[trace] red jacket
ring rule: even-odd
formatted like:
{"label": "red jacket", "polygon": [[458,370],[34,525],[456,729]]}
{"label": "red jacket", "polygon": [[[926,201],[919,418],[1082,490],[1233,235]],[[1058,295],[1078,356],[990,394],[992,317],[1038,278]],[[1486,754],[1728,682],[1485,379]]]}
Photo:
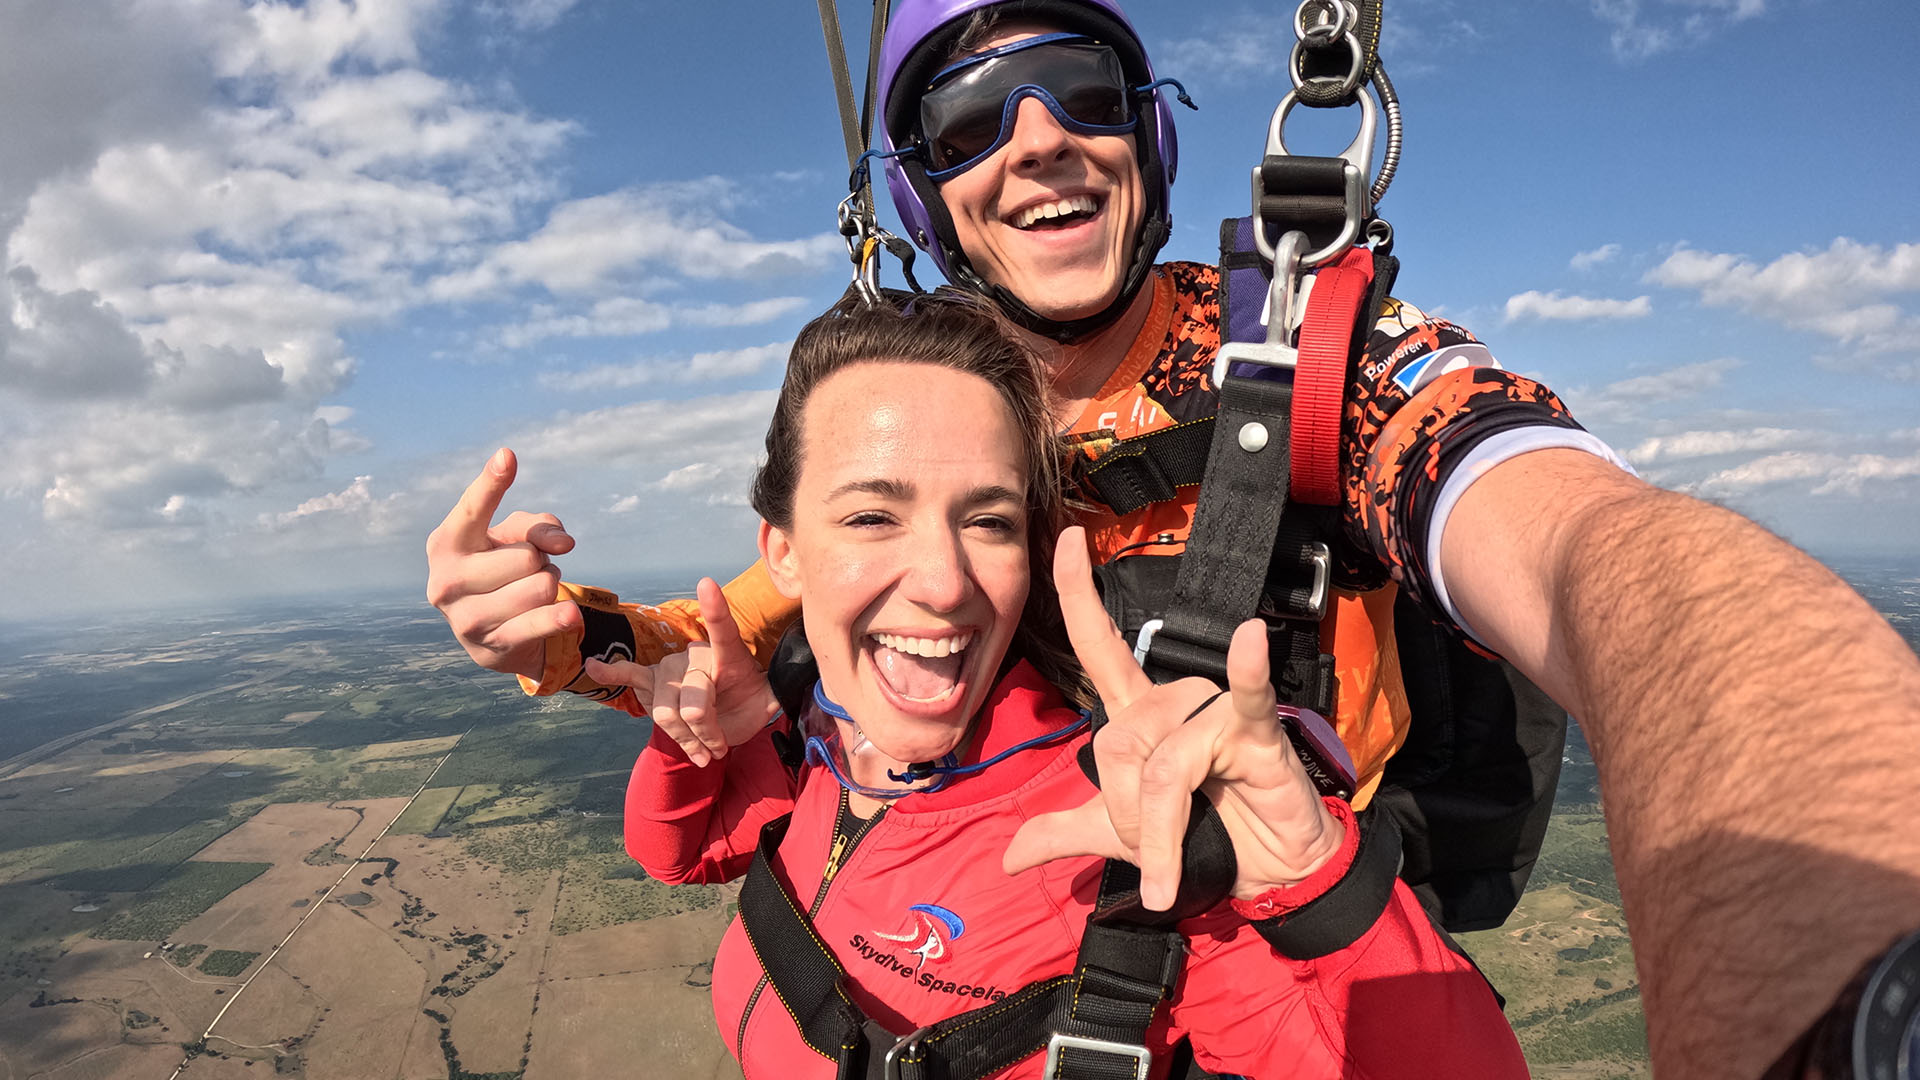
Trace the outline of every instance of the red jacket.
{"label": "red jacket", "polygon": [[[841,790],[823,768],[811,765],[793,785],[765,736],[735,750],[712,768],[694,767],[671,741],[656,735],[637,763],[627,799],[627,848],[654,877],[673,882],[726,880],[745,872],[760,824],[791,810],[794,819],[774,860],[774,871],[799,902],[814,904],[813,923],[851,977],[851,993],[869,1017],[902,1034],[1070,970],[1097,888],[1102,859],[1065,859],[1012,877],[1001,871],[1001,858],[1014,831],[1032,816],[1078,805],[1096,793],[1074,760],[1084,735],[1023,752],[937,792],[907,796],[888,808],[845,857],[828,887],[821,888]],[[1316,961],[1281,958],[1228,904],[1181,925],[1192,949],[1181,984],[1148,1037],[1157,1060],[1183,1036],[1190,1037],[1200,1064],[1213,1071],[1264,1077],[1523,1077],[1528,1075],[1516,1041],[1483,978],[1444,943],[1404,884],[1378,923],[1353,946]],[[713,973],[714,1005],[722,1036],[749,1078],[832,1078],[833,1064],[809,1050],[770,988],[736,918],[720,946]],[[1031,668],[1021,663],[995,688],[967,764],[1074,722],[1076,716]],[[1358,834],[1350,827],[1345,848],[1325,870],[1287,892],[1289,908],[1323,893],[1351,861]],[[1035,1054],[1004,1075],[1038,1077],[1042,1062]]]}

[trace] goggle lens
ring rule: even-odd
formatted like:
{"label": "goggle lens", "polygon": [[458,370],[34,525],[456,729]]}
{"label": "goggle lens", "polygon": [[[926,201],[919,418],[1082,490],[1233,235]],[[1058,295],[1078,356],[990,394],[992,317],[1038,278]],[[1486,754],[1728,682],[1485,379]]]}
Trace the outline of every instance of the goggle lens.
{"label": "goggle lens", "polygon": [[1066,129],[1081,134],[1125,134],[1135,127],[1133,96],[1116,53],[1109,47],[1075,35],[1049,35],[1022,41],[963,60],[938,74],[920,100],[921,135],[927,154],[930,179],[940,180],[970,168],[1010,139],[1020,99],[1030,96],[1040,99]]}

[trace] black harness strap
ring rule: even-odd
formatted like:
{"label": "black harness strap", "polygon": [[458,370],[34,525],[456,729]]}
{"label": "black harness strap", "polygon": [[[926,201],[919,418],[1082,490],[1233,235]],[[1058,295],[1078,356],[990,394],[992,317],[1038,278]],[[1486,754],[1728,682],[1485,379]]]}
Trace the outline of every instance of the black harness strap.
{"label": "black harness strap", "polygon": [[846,971],[816,932],[808,915],[772,872],[769,858],[786,834],[790,815],[766,825],[740,895],[740,916],[750,944],[776,994],[811,1049],[835,1063],[841,1080],[980,1080],[1042,1050],[1048,1054],[1046,1075],[1064,1080],[1128,1080],[1145,1076],[1150,1054],[1143,1043],[1157,1009],[1179,983],[1186,953],[1183,938],[1170,928],[1119,921],[1137,900],[1138,874],[1130,864],[1108,861],[1095,911],[1082,938],[1073,973],[1035,983],[1003,999],[900,1037],[867,1018],[845,991]]}
{"label": "black harness strap", "polygon": [[853,1075],[848,1068],[861,1069],[860,1056],[866,1043],[862,1030],[865,1018],[842,987],[846,972],[815,932],[809,917],[771,871],[770,854],[777,849],[791,822],[791,815],[784,815],[764,826],[740,895],[740,915],[749,943],[783,1006],[793,1018],[805,1043],[824,1057],[839,1062],[841,1076]]}
{"label": "black harness strap", "polygon": [[1084,480],[1115,514],[1124,516],[1151,503],[1176,498],[1179,488],[1198,485],[1203,478],[1213,435],[1214,417],[1205,417],[1116,442],[1111,449],[1085,470]]}

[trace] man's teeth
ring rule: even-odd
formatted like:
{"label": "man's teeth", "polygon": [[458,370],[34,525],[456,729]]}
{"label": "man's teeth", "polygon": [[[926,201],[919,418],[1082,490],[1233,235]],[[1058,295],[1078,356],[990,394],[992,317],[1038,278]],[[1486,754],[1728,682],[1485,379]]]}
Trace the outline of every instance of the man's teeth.
{"label": "man's teeth", "polygon": [[970,632],[941,638],[909,637],[887,633],[876,633],[871,636],[882,646],[900,652],[930,658],[941,658],[963,651],[970,644],[973,634]]}
{"label": "man's teeth", "polygon": [[1014,221],[1015,228],[1025,229],[1042,220],[1070,215],[1076,213],[1094,213],[1098,207],[1097,201],[1090,195],[1077,195],[1060,200],[1036,205],[1016,214]]}

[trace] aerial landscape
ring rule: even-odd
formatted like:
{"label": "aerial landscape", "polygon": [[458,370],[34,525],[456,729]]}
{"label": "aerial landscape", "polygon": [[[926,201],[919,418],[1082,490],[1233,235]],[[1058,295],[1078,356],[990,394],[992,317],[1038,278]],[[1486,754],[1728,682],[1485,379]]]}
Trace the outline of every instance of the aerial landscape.
{"label": "aerial landscape", "polygon": [[[555,1080],[647,1066],[649,1076],[737,1077],[706,1001],[710,959],[733,908],[731,887],[667,886],[648,879],[622,850],[622,793],[646,723],[580,700],[533,699],[473,667],[423,601],[380,598],[222,612],[0,626],[0,1080],[142,1077],[477,1078]],[[1536,1075],[1592,1079],[1647,1076],[1637,984],[1591,761],[1577,732],[1568,749],[1554,824],[1528,894],[1506,926],[1462,938],[1499,989]],[[1920,634],[1920,567],[1839,566],[1912,644]]]}

